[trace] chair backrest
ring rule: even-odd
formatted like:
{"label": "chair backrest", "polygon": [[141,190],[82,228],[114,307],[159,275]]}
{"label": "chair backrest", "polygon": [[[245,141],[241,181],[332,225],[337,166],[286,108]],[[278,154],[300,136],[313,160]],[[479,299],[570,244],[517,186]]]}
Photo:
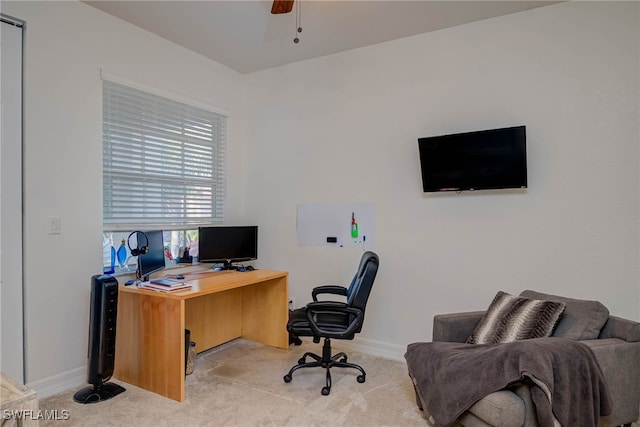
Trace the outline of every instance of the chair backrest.
{"label": "chair backrest", "polygon": [[347,300],[351,295],[356,283],[359,279],[364,273],[364,269],[367,263],[371,259],[370,254],[373,252],[367,251],[362,256],[358,268],[349,285],[347,289]]}
{"label": "chair backrest", "polygon": [[379,259],[377,255],[370,251],[366,251],[362,256],[358,270],[349,287],[347,298],[347,304],[364,312],[377,272],[379,264]]}

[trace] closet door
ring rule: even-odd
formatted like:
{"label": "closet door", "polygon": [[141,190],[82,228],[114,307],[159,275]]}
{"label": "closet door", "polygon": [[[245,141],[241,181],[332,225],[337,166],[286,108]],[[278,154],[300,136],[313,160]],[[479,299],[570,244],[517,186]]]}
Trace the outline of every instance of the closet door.
{"label": "closet door", "polygon": [[0,39],[0,183],[0,311],[1,321],[0,340],[0,370],[16,380],[24,383],[23,307],[22,226],[22,49],[23,27],[21,23],[2,16]]}

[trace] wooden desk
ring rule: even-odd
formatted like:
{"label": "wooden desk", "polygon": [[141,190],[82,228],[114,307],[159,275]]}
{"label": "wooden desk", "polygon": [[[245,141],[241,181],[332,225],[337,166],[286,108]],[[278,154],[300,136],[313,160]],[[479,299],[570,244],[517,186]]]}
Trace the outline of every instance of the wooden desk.
{"label": "wooden desk", "polygon": [[186,276],[184,281],[192,285],[192,289],[167,293],[140,289],[135,287],[121,285],[119,289],[114,377],[123,381],[181,402],[185,400],[185,345],[184,330],[189,329],[191,333],[190,340],[196,343],[196,351],[200,352],[239,337],[277,347],[288,348],[288,335],[286,329],[288,314],[288,273],[280,271],[256,270],[247,272],[228,271],[191,273]]}

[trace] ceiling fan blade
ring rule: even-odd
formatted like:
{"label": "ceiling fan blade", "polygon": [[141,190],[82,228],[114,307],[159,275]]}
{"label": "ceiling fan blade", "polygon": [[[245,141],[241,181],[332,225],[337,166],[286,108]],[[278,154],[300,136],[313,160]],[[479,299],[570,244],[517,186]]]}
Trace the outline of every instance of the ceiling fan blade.
{"label": "ceiling fan blade", "polygon": [[274,0],[272,6],[271,13],[274,14],[280,14],[287,13],[291,12],[293,8],[294,0]]}

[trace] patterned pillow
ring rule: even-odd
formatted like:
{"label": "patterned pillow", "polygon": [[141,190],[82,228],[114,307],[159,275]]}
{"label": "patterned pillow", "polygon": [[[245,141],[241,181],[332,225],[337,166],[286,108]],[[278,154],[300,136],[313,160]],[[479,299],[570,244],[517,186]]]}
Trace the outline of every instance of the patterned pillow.
{"label": "patterned pillow", "polygon": [[505,343],[519,340],[546,337],[550,336],[561,315],[565,308],[565,303],[530,299],[510,295],[500,290],[496,295],[485,314],[466,342],[472,344],[486,344]]}

